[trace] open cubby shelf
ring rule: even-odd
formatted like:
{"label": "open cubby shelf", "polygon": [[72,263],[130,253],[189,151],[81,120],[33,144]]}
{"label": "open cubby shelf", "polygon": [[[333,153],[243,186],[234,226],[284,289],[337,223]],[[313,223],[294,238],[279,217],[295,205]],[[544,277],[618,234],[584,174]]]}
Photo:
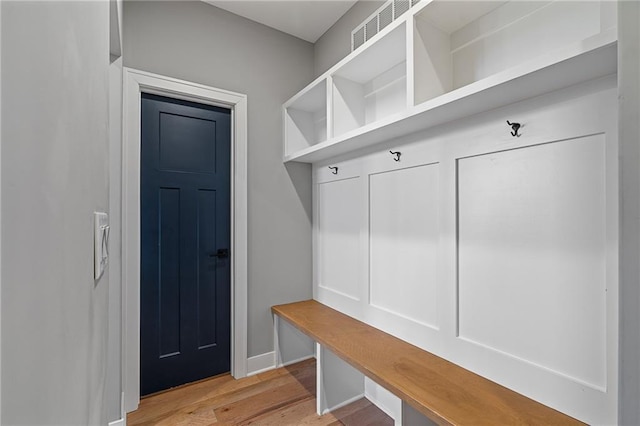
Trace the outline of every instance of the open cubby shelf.
{"label": "open cubby shelf", "polygon": [[599,1],[467,1],[425,0],[417,5],[296,95],[284,105],[285,136],[284,160],[313,163],[448,122],[613,73],[617,71],[617,53],[616,4],[605,0]]}

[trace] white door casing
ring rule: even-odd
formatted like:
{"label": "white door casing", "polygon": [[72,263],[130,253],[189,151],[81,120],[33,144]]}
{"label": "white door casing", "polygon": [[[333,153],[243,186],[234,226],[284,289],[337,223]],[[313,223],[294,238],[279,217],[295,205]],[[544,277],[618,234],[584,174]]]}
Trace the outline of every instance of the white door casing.
{"label": "white door casing", "polygon": [[122,330],[123,342],[124,397],[125,413],[137,409],[140,395],[140,159],[140,105],[141,93],[150,93],[200,103],[230,108],[232,112],[231,193],[231,288],[231,373],[236,379],[247,375],[247,99],[246,95],[124,67],[123,101],[122,216],[123,220],[122,239],[123,326]]}

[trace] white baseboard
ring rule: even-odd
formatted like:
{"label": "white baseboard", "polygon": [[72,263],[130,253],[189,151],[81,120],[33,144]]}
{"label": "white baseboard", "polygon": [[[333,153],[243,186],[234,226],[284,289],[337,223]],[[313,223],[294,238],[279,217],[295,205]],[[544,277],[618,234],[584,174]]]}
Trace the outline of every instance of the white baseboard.
{"label": "white baseboard", "polygon": [[117,420],[112,421],[108,423],[108,426],[126,426],[126,412],[124,412],[124,392],[122,392],[121,395],[121,402],[120,406],[122,411],[121,414],[121,418]]}
{"label": "white baseboard", "polygon": [[108,423],[108,426],[126,426],[126,418],[121,418],[121,419],[113,421]]}
{"label": "white baseboard", "polygon": [[348,405],[357,401],[365,397],[365,394],[359,394],[336,405],[332,407],[325,409],[322,414],[326,414]]}
{"label": "white baseboard", "polygon": [[283,367],[287,366],[300,362],[313,358],[316,358],[315,354],[310,354],[312,355],[307,355],[302,357],[279,364],[277,367]]}
{"label": "white baseboard", "polygon": [[273,351],[248,358],[247,363],[247,376],[251,376],[277,368],[286,366],[300,362],[312,358],[316,358],[313,354],[292,360],[290,360],[285,363],[278,364],[276,360],[276,355],[275,351]]}
{"label": "white baseboard", "polygon": [[247,363],[247,376],[250,376],[276,368],[276,356],[275,351],[271,351],[266,353],[248,358]]}

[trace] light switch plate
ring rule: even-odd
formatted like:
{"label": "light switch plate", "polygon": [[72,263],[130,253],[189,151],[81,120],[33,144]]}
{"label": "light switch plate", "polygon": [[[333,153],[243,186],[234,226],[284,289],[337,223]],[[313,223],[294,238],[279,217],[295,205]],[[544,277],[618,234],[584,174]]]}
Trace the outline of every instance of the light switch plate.
{"label": "light switch plate", "polygon": [[108,254],[109,232],[108,216],[107,213],[101,212],[94,212],[94,279],[97,280],[102,276],[108,262]]}

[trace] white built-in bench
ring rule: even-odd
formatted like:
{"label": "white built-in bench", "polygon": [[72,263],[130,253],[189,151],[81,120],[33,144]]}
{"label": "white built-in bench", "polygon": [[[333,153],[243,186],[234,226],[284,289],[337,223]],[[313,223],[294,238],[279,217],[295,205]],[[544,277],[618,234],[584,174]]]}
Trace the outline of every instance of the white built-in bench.
{"label": "white built-in bench", "polygon": [[470,425],[514,425],[519,424],[538,425],[583,424],[577,420],[482,377],[459,366],[313,300],[271,307],[277,321],[284,320],[315,341],[318,373],[318,413],[322,414],[364,396],[364,376],[369,378],[402,400],[401,419],[395,418],[396,424],[416,426],[433,424]]}

